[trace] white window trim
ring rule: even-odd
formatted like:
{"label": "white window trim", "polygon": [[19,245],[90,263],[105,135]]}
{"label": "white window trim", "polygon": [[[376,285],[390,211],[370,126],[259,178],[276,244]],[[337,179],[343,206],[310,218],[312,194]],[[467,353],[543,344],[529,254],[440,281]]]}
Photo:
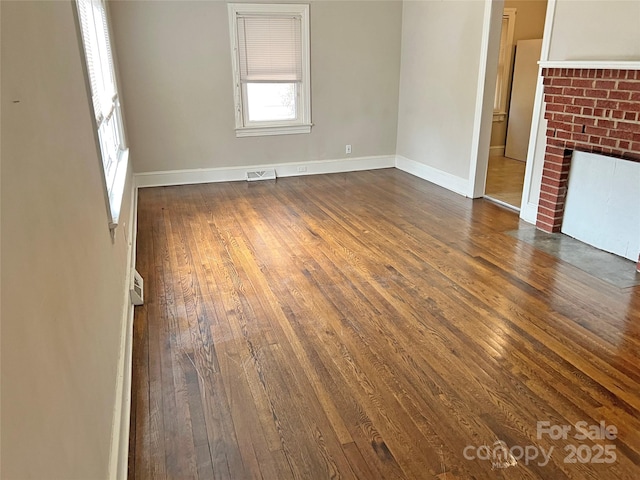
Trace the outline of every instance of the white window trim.
{"label": "white window trim", "polygon": [[[91,87],[89,68],[87,64],[87,53],[84,41],[79,0],[76,0],[77,26],[80,46],[83,56],[83,67],[89,102],[93,115],[91,115],[97,151],[100,159],[100,170],[103,181],[104,190],[107,207],[109,229],[113,231],[118,226],[125,189],[129,159],[129,155],[120,104],[119,91],[115,69],[115,64],[111,64],[115,93],[113,99],[113,107],[108,116],[116,115],[118,133],[121,139],[114,171],[111,181],[108,180],[105,170],[103,155],[99,133],[98,117],[102,118],[102,114],[95,111],[96,107],[93,101],[93,93]],[[114,59],[108,8],[106,0],[93,0],[101,3],[105,13],[111,58]]]}
{"label": "white window trim", "polygon": [[[311,118],[310,73],[310,62],[309,5],[305,4],[263,4],[235,3],[228,4],[234,95],[235,119],[235,126],[236,138],[244,137],[310,133],[312,125]],[[248,14],[288,14],[301,16],[302,38],[302,78],[300,91],[298,97],[300,118],[294,122],[258,122],[248,124],[244,120],[244,108],[238,58],[237,31],[236,15],[245,15]]]}
{"label": "white window trim", "polygon": [[517,8],[505,8],[503,14],[503,20],[507,19],[507,31],[506,44],[504,50],[506,57],[504,60],[502,75],[498,75],[498,86],[496,95],[500,101],[498,109],[494,109],[493,116],[493,121],[504,121],[507,115],[507,111],[508,107],[507,103],[510,83],[509,79],[511,71],[513,56],[513,41],[515,28],[516,12]]}

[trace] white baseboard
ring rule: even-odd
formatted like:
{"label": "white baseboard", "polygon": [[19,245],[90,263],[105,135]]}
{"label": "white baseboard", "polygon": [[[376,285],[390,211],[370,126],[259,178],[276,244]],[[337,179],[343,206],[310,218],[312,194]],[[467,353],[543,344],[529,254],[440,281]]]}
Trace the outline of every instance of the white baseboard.
{"label": "white baseboard", "polygon": [[[203,169],[192,169],[149,172],[143,172],[134,174],[136,188],[236,181],[246,181],[246,171],[251,170],[272,168],[276,170],[276,177],[285,177],[347,172],[388,168],[394,167],[462,195],[466,195],[468,187],[468,180],[445,172],[402,156],[388,155],[378,156],[348,158],[344,159],[243,166],[237,167],[223,167]],[[300,168],[306,168],[306,171],[299,171]]]}
{"label": "white baseboard", "polygon": [[501,145],[503,146],[491,146],[489,150],[489,156],[503,156],[505,155],[505,151],[506,145]]}
{"label": "white baseboard", "polygon": [[536,224],[537,219],[537,215],[538,205],[528,202],[521,205],[520,214],[520,218],[525,221],[531,224]]}
{"label": "white baseboard", "polygon": [[[140,188],[148,187],[178,185],[246,180],[246,171],[251,170],[272,168],[276,170],[276,177],[284,177],[346,172],[368,170],[395,167],[395,155],[360,157],[340,159],[261,165],[199,169],[164,171],[135,173],[135,185]],[[299,171],[300,168],[307,168],[303,171]]]}
{"label": "white baseboard", "polygon": [[123,317],[117,368],[115,404],[113,413],[111,445],[108,476],[108,480],[126,480],[127,476],[130,424],[132,377],[132,360],[134,307],[131,302],[129,290],[132,270],[135,266],[136,239],[137,233],[137,187],[133,185],[127,236],[129,242],[127,256]]}
{"label": "white baseboard", "polygon": [[456,176],[402,156],[398,155],[396,158],[396,168],[452,191],[461,195],[467,196],[469,185],[469,180],[461,177]]}

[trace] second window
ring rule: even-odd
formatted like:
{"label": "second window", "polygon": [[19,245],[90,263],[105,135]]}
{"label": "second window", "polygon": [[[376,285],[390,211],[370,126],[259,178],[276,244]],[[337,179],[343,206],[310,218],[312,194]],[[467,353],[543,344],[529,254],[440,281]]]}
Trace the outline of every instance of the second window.
{"label": "second window", "polygon": [[309,6],[293,4],[229,4],[229,9],[235,103],[236,137],[286,134],[309,133],[311,129],[309,71]]}

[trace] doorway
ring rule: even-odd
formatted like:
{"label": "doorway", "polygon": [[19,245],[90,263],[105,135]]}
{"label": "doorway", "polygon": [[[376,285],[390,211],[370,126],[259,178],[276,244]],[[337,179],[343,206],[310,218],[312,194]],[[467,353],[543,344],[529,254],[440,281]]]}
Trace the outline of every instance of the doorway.
{"label": "doorway", "polygon": [[519,212],[522,198],[528,148],[537,81],[538,69],[547,8],[547,0],[506,0],[504,5],[493,119],[485,188],[485,197]]}
{"label": "doorway", "polygon": [[485,191],[485,198],[498,202],[509,208],[519,211],[521,201],[524,182],[525,170],[525,162],[504,156],[490,156],[488,163],[486,184]]}

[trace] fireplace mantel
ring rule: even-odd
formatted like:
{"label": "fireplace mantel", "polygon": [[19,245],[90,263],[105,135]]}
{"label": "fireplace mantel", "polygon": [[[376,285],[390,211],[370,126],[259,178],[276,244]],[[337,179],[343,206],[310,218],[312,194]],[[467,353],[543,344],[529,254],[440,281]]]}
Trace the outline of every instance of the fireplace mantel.
{"label": "fireplace mantel", "polygon": [[640,60],[628,61],[606,61],[584,60],[564,60],[562,61],[540,61],[538,63],[541,68],[555,68],[578,69],[587,69],[602,70],[606,69],[619,70],[640,70]]}

